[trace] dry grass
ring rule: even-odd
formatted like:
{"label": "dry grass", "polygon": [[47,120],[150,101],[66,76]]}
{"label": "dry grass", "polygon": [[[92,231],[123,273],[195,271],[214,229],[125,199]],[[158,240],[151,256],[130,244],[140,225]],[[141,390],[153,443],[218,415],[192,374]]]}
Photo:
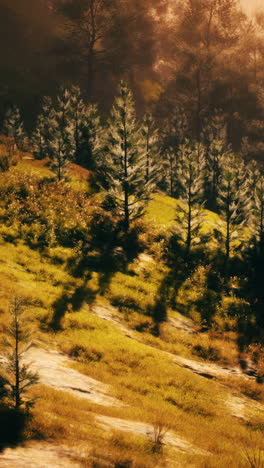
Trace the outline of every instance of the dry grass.
{"label": "dry grass", "polygon": [[[147,468],[167,466],[160,454],[153,454],[152,447],[147,439],[117,432],[104,431],[95,425],[93,415],[98,414],[145,422],[157,426],[157,413],[165,425],[198,448],[207,451],[208,455],[173,454],[175,466],[194,466],[207,468],[248,466],[241,447],[247,446],[249,451],[262,450],[262,443],[258,436],[261,431],[261,421],[251,426],[231,415],[227,403],[230,391],[221,384],[195,375],[175,364],[162,350],[188,357],[211,360],[224,364],[237,363],[236,334],[228,331],[221,337],[217,331],[201,334],[194,328],[194,334],[176,328],[171,324],[163,324],[160,338],[151,335],[152,320],[149,313],[155,302],[158,289],[167,272],[166,267],[156,260],[150,261],[135,260],[124,274],[120,272],[112,277],[107,294],[112,303],[118,306],[122,312],[119,317],[134,330],[140,330],[140,342],[122,335],[117,326],[91,314],[86,306],[74,312],[69,308],[62,311],[61,330],[55,333],[48,326],[53,313],[52,305],[65,291],[70,294],[82,283],[67,272],[66,263],[74,254],[73,250],[59,247],[46,249],[41,254],[18,242],[14,245],[0,241],[0,272],[0,327],[7,319],[9,302],[14,291],[24,297],[28,304],[28,317],[37,330],[36,336],[48,345],[57,345],[66,353],[77,358],[78,362],[73,364],[79,371],[111,386],[113,395],[120,399],[128,406],[124,408],[106,408],[79,400],[65,393],[40,385],[33,391],[39,396],[30,425],[26,429],[26,437],[65,441],[70,446],[78,445],[85,446],[84,466],[92,466],[93,460],[108,468],[118,462],[133,461],[135,467]],[[155,221],[159,233],[173,225],[176,201],[158,194],[150,204],[146,218],[151,222]],[[227,383],[239,393],[263,401],[263,388],[255,384],[230,379]],[[21,161],[16,169],[26,171],[30,168],[41,177],[49,176],[49,169],[41,162]],[[73,173],[73,184],[77,183],[76,190],[85,190],[86,174]],[[95,297],[98,293],[98,275],[94,272],[88,285]],[[208,219],[208,225],[215,223],[217,219]],[[169,309],[169,315],[175,319],[174,312]],[[252,439],[252,435],[257,433],[257,441]],[[171,457],[171,452],[164,455]]]}

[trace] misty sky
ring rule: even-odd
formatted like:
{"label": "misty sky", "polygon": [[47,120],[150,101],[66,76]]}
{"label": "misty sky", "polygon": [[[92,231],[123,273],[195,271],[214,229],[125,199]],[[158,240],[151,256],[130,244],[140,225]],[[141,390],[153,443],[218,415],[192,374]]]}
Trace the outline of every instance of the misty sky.
{"label": "misty sky", "polygon": [[248,13],[253,13],[255,10],[263,8],[264,4],[263,5],[263,0],[239,0],[241,1],[241,5],[245,8]]}

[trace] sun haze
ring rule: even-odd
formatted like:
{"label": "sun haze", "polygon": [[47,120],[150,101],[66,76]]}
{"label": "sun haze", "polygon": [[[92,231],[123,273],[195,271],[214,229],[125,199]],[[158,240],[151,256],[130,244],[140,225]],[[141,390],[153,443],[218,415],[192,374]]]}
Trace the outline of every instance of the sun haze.
{"label": "sun haze", "polygon": [[257,10],[262,9],[263,9],[263,0],[241,0],[241,4],[242,6],[248,14],[252,14],[256,12]]}

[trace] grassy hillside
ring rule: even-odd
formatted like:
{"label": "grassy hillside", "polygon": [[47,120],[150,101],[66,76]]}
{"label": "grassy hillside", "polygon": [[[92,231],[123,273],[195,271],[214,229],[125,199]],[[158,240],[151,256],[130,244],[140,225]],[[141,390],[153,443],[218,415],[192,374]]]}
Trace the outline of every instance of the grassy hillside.
{"label": "grassy hillside", "polygon": [[[52,388],[42,382],[31,391],[39,397],[23,432],[25,440],[43,440],[53,444],[66,444],[72,451],[80,466],[93,467],[220,467],[249,467],[254,457],[263,457],[264,392],[262,386],[240,372],[227,374],[220,369],[237,368],[239,359],[237,344],[236,317],[227,314],[229,298],[223,295],[219,300],[218,312],[210,329],[202,330],[203,313],[198,305],[206,279],[206,265],[195,265],[187,278],[176,273],[183,268],[177,257],[173,269],[164,249],[165,240],[172,237],[177,201],[160,194],[155,195],[149,204],[144,221],[144,229],[138,224],[135,245],[139,246],[136,255],[123,259],[122,251],[115,244],[109,262],[104,251],[105,231],[109,237],[109,216],[104,214],[104,223],[99,229],[95,211],[102,210],[96,194],[90,199],[84,198],[86,193],[91,193],[88,182],[89,172],[72,165],[67,186],[50,185],[50,190],[36,196],[35,188],[39,182],[52,176],[44,161],[23,160],[11,170],[7,182],[3,175],[0,182],[4,193],[1,206],[0,251],[0,332],[8,319],[9,302],[14,294],[20,295],[26,302],[26,315],[34,332],[34,343],[38,348],[57,349],[73,359],[68,364],[81,373],[110,386],[110,395],[120,400],[120,406],[105,406],[77,398],[65,391]],[[121,431],[117,423],[110,429],[98,424],[98,416],[148,424],[153,432],[149,437],[128,431]],[[184,449],[167,444],[160,451],[151,439],[156,428],[171,431],[188,444]],[[205,212],[203,231],[209,233],[222,222],[216,214]],[[198,372],[195,366],[214,365],[214,375],[207,370]],[[69,228],[77,244],[69,242],[64,235]],[[25,185],[30,192],[32,206],[25,202]],[[86,246],[85,255],[79,248],[81,242]],[[9,193],[16,194],[10,207]],[[97,243],[93,244],[93,231],[97,236]],[[164,290],[169,300],[164,305]],[[92,224],[94,230],[87,231],[87,226]],[[35,213],[34,227],[30,220]],[[49,238],[52,226],[54,236]]]}

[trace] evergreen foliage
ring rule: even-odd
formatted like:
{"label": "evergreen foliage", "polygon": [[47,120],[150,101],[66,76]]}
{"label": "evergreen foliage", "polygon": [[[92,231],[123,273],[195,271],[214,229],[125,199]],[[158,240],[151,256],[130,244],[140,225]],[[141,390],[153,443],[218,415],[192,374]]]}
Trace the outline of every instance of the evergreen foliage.
{"label": "evergreen foliage", "polygon": [[145,177],[147,183],[152,183],[153,189],[155,186],[155,184],[158,178],[159,156],[160,156],[159,147],[158,135],[158,131],[155,127],[155,123],[151,114],[147,113],[144,117],[143,121],[142,130],[142,134],[145,147],[146,159],[145,165],[146,169],[145,168],[146,173]]}
{"label": "evergreen foliage", "polygon": [[179,169],[180,157],[179,158],[180,147],[188,136],[189,132],[188,121],[187,117],[183,109],[176,107],[171,118],[165,122],[164,127],[161,133],[161,145],[163,157],[162,163],[164,175],[163,182],[160,184],[162,189],[165,189],[169,193],[171,197],[175,197],[179,196],[178,169]]}
{"label": "evergreen foliage", "polygon": [[193,243],[197,243],[199,241],[199,237],[202,219],[201,214],[201,209],[203,206],[203,173],[205,164],[204,149],[201,144],[197,143],[193,145],[189,140],[180,147],[180,164],[178,177],[181,187],[181,199],[184,204],[177,207],[177,220],[182,231],[187,253],[187,255],[190,251]]}
{"label": "evergreen foliage", "polygon": [[50,147],[50,143],[52,135],[52,129],[50,126],[50,121],[52,118],[52,114],[54,111],[52,101],[50,97],[44,97],[42,103],[41,113],[39,115],[37,119],[35,131],[33,133],[31,138],[33,145],[33,151],[36,156],[41,159],[47,157],[51,156]]}
{"label": "evergreen foliage", "polygon": [[259,165],[255,160],[251,160],[246,166],[247,174],[248,187],[249,191],[249,196],[254,198],[254,196],[255,190],[259,180],[261,177],[261,173]]}
{"label": "evergreen foliage", "polygon": [[125,82],[121,82],[118,94],[112,108],[105,141],[107,168],[106,169],[109,182],[109,193],[113,198],[116,206],[116,210],[122,221],[124,232],[128,231],[131,221],[141,216],[145,205],[150,196],[150,183],[145,181],[145,168],[146,154],[144,142],[142,135],[142,129],[136,121],[135,109],[132,94]]}
{"label": "evergreen foliage", "polygon": [[29,329],[25,324],[23,315],[24,311],[23,303],[20,298],[14,296],[10,309],[11,319],[10,324],[4,327],[4,338],[2,344],[5,350],[4,376],[6,395],[9,401],[16,410],[24,406],[27,408],[31,407],[35,402],[25,397],[30,387],[38,382],[38,375],[30,370],[30,364],[26,363],[24,359],[25,354],[31,346],[31,339],[32,333],[30,333]]}
{"label": "evergreen foliage", "polygon": [[96,165],[96,156],[99,146],[99,139],[101,127],[100,124],[100,119],[97,106],[93,104],[87,105],[83,101],[80,88],[74,85],[70,90],[72,112],[74,128],[74,130],[75,162],[81,164],[90,169],[94,169]]}
{"label": "evergreen foliage", "polygon": [[50,115],[49,122],[50,129],[49,152],[52,160],[51,167],[60,182],[64,176],[69,162],[74,159],[75,151],[75,141],[74,139],[75,129],[73,121],[73,110],[71,100],[71,95],[68,89],[61,87],[59,95],[57,97],[55,105]]}
{"label": "evergreen foliage", "polygon": [[248,218],[250,202],[248,195],[248,187],[245,167],[242,159],[238,156],[230,152],[226,157],[221,166],[221,180],[219,188],[219,194],[218,201],[220,209],[220,212],[224,222],[225,257],[227,262],[229,260],[232,242],[236,239],[239,239],[239,234],[240,228],[244,225]]}
{"label": "evergreen foliage", "polygon": [[18,150],[23,150],[25,135],[24,125],[21,116],[20,111],[18,107],[15,106],[7,110],[4,120],[3,124],[3,128],[5,135],[13,141]]}
{"label": "evergreen foliage", "polygon": [[253,205],[252,210],[253,220],[252,218],[253,224],[253,232],[258,244],[263,244],[264,238],[264,176],[260,174],[256,181],[255,189],[253,193]]}
{"label": "evergreen foliage", "polygon": [[84,125],[82,131],[82,137],[81,141],[80,152],[77,161],[81,162],[84,166],[91,170],[95,170],[100,164],[100,153],[102,150],[102,129],[100,121],[100,118],[97,106],[94,104],[90,104],[85,107],[85,112]]}
{"label": "evergreen foliage", "polygon": [[227,126],[223,114],[219,113],[216,111],[211,117],[206,119],[204,125],[202,135],[202,140],[206,150],[205,155],[205,171],[204,175],[205,179],[205,194],[206,204],[208,208],[214,211],[218,210],[217,202],[222,163],[229,152],[230,154],[230,148],[227,141]]}

